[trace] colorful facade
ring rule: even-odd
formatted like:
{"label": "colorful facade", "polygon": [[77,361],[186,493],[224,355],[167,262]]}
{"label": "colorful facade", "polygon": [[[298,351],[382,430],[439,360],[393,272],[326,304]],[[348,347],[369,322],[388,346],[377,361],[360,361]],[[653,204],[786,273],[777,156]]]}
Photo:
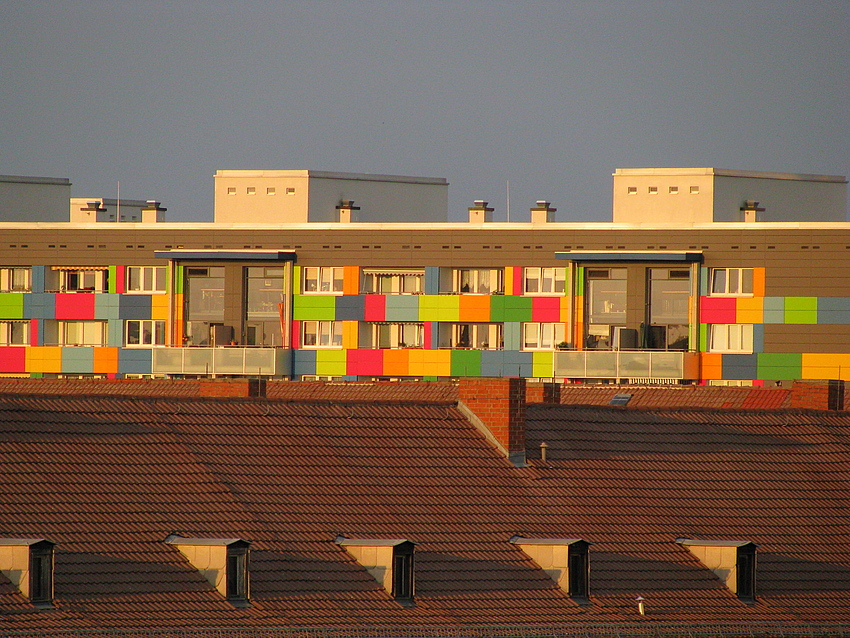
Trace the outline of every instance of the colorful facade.
{"label": "colorful facade", "polygon": [[850,378],[850,284],[839,272],[850,259],[850,226],[843,224],[720,223],[650,229],[635,225],[535,223],[421,224],[314,224],[270,225],[161,224],[1,224],[0,234],[0,374],[16,376],[256,376],[309,379],[516,377],[602,382],[768,384],[800,378]]}

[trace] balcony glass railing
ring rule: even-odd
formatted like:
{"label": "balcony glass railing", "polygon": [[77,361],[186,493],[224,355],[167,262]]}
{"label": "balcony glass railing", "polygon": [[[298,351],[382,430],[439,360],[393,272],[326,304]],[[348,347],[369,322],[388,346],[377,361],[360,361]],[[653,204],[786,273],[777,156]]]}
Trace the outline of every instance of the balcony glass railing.
{"label": "balcony glass railing", "polygon": [[276,376],[283,373],[282,358],[289,351],[278,348],[248,347],[167,347],[152,349],[152,372],[164,374]]}
{"label": "balcony glass railing", "polygon": [[697,379],[699,375],[699,354],[695,352],[673,351],[628,350],[587,350],[583,351],[559,351],[554,353],[554,376],[574,378],[604,378],[655,379]]}

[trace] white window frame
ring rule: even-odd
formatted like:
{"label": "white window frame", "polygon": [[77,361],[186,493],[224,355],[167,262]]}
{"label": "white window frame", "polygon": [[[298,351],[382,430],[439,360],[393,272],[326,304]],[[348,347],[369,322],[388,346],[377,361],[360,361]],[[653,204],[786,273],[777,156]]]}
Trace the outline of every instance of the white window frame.
{"label": "white window frame", "polygon": [[[367,269],[362,272],[362,289],[364,294],[378,294],[411,295],[423,294],[424,288],[424,270],[420,269]],[[381,281],[379,286],[379,277]]]}
{"label": "white window frame", "polygon": [[26,320],[2,320],[0,323],[0,346],[26,346],[30,345],[30,321]]}
{"label": "white window frame", "polygon": [[[162,320],[125,320],[125,346],[132,348],[141,348],[162,347],[166,345],[166,321]],[[130,338],[131,326],[136,324],[139,338],[139,343],[131,343]],[[149,337],[148,343],[144,343],[146,333]]]}
{"label": "white window frame", "polygon": [[[305,267],[302,267],[302,293],[308,295],[343,295],[343,283],[344,271],[343,267]],[[308,282],[316,282],[312,284]]]}
{"label": "white window frame", "polygon": [[[562,296],[565,294],[566,282],[566,269],[562,267],[526,267],[523,271],[523,286],[524,294],[528,296]],[[536,286],[537,291],[529,289]],[[533,282],[537,282],[535,286]]]}
{"label": "white window frame", "polygon": [[[0,267],[0,292],[30,292],[32,284],[32,271],[31,267],[24,267],[15,266],[11,267]],[[20,280],[16,283],[16,279]],[[24,279],[23,283],[20,279]]]}
{"label": "white window frame", "polygon": [[711,352],[745,354],[752,354],[754,349],[753,324],[711,324],[709,327],[708,344],[708,351]]}
{"label": "white window frame", "polygon": [[[504,289],[503,286],[503,270],[500,268],[457,268],[452,270],[452,292],[456,294],[502,294]],[[466,285],[468,285],[469,290],[461,290]]]}
{"label": "white window frame", "polygon": [[[167,270],[167,266],[127,266],[125,269],[125,292],[129,294],[141,294],[166,293]],[[138,287],[130,287],[134,279],[138,279]],[[136,276],[131,275],[132,272],[138,272]],[[160,282],[162,287],[159,287]]]}
{"label": "white window frame", "polygon": [[[448,336],[449,340],[448,346],[454,349],[483,350],[503,350],[503,324],[499,323],[455,323],[453,324],[444,324],[443,330],[449,330]],[[469,343],[462,343],[463,334],[467,330],[469,337]]]}
{"label": "white window frame", "polygon": [[[709,296],[722,297],[752,297],[754,284],[754,268],[711,268],[709,275]],[[715,291],[718,277],[721,272],[724,272],[722,286],[723,290]],[[749,277],[750,291],[744,291],[744,277],[746,272],[749,272]]]}
{"label": "white window frame", "polygon": [[[107,345],[107,321],[81,320],[64,320],[59,322],[59,338],[61,346],[102,347]],[[71,334],[75,330],[81,330],[83,334],[77,335]],[[83,338],[72,338],[78,336]]]}
{"label": "white window frame", "polygon": [[[373,349],[424,348],[424,324],[419,322],[377,322],[367,324],[369,344],[361,346]],[[387,342],[389,345],[381,345],[382,341]]]}
{"label": "white window frame", "polygon": [[522,325],[522,349],[532,351],[549,351],[557,349],[559,343],[565,342],[565,324],[560,322],[556,323],[542,322],[529,322]]}
{"label": "white window frame", "polygon": [[[107,279],[108,269],[104,268],[92,269],[63,269],[59,271],[60,287],[60,292],[88,292],[99,293],[106,292],[108,284]],[[78,280],[76,286],[72,287],[72,277],[77,277]],[[92,286],[86,286],[88,278],[91,280]]]}
{"label": "white window frame", "polygon": [[301,345],[302,349],[342,349],[342,321],[301,321]]}

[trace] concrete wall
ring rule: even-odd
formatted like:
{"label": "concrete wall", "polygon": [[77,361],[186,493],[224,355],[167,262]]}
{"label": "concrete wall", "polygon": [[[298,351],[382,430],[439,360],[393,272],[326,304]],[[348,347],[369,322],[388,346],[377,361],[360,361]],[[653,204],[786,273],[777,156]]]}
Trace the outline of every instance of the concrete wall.
{"label": "concrete wall", "polygon": [[64,178],[50,178],[7,176],[0,176],[0,222],[30,222],[55,221],[64,222],[68,221],[68,205],[71,193],[71,182]]}
{"label": "concrete wall", "polygon": [[792,221],[817,222],[846,221],[847,209],[847,180],[839,176],[831,176],[733,171],[710,168],[644,168],[640,169],[617,169],[613,175],[613,222],[618,223],[638,223],[677,224],[745,221],[741,208],[746,200],[755,200],[766,210],[757,213],[756,221],[779,222]]}
{"label": "concrete wall", "polygon": [[826,176],[820,179],[815,176],[793,175],[770,177],[743,177],[724,175],[719,172],[715,175],[713,221],[744,221],[743,214],[740,210],[744,201],[751,200],[759,202],[759,207],[766,210],[757,213],[757,221],[777,222],[786,221],[846,221],[847,207],[847,181],[829,180]]}
{"label": "concrete wall", "polygon": [[444,179],[344,173],[328,173],[299,170],[261,171],[221,170],[215,174],[215,222],[220,223],[267,223],[274,224],[316,222],[334,222],[338,220],[338,206],[341,200],[352,200],[360,210],[353,213],[354,222],[431,222],[448,221],[448,184]]}

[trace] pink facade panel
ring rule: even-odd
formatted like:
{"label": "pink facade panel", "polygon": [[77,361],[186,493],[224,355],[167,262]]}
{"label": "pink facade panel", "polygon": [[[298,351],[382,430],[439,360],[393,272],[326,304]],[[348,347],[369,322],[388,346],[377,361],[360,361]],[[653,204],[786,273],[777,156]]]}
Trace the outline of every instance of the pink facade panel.
{"label": "pink facade panel", "polygon": [[346,354],[346,371],[348,375],[370,375],[379,376],[383,374],[383,350],[377,349],[360,349],[356,350],[348,350]]}
{"label": "pink facade panel", "polygon": [[385,321],[386,317],[386,297],[383,295],[365,295],[365,304],[364,317],[365,321]]}
{"label": "pink facade panel", "polygon": [[26,368],[26,348],[21,346],[16,347],[10,346],[8,347],[0,347],[0,373],[18,373],[25,372]]}
{"label": "pink facade panel", "polygon": [[700,322],[712,324],[731,324],[736,323],[736,298],[725,298],[703,297],[700,300]]}
{"label": "pink facade panel", "polygon": [[561,297],[539,297],[532,300],[532,321],[537,322],[561,322],[560,312]]}
{"label": "pink facade panel", "polygon": [[55,295],[55,318],[61,320],[89,320],[95,318],[95,293],[81,293],[59,293]]}

